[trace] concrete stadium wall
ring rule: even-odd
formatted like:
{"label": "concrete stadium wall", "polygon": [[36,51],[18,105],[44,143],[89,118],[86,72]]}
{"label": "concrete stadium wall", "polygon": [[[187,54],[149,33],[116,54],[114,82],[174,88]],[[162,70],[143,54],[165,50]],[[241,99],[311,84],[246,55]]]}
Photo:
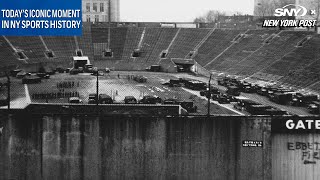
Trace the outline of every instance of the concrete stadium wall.
{"label": "concrete stadium wall", "polygon": [[[270,119],[264,118],[225,117],[201,118],[182,117],[168,118],[124,118],[88,116],[52,115],[34,115],[21,113],[14,115],[6,115],[0,116],[2,131],[0,138],[0,179],[121,179],[219,179],[271,179]],[[242,140],[264,141],[264,147],[242,147]]]}
{"label": "concrete stadium wall", "polygon": [[312,180],[319,179],[320,175],[319,169],[320,167],[320,145],[319,147],[320,139],[320,134],[308,133],[310,134],[275,134],[273,137],[272,142],[275,146],[272,147],[273,156],[272,161],[272,171],[277,173],[272,173],[272,179],[279,179],[302,180],[300,179],[308,180]]}
{"label": "concrete stadium wall", "polygon": [[210,77],[210,71],[209,71],[203,67],[195,61],[195,65],[193,66],[192,70],[194,73],[208,77]]}
{"label": "concrete stadium wall", "polygon": [[159,62],[160,67],[161,65],[161,71],[169,73],[176,73],[177,71],[177,66],[169,59],[162,59]]}
{"label": "concrete stadium wall", "polygon": [[[320,130],[318,127],[319,117],[315,116],[313,117],[291,117],[290,119],[296,126],[300,121],[300,128],[286,128],[287,123],[286,123],[288,119],[284,118],[277,118],[273,119],[272,124],[272,173],[272,179],[308,180],[312,180],[319,179],[320,175],[319,169],[320,167]],[[308,125],[304,122],[308,121],[315,122]]]}

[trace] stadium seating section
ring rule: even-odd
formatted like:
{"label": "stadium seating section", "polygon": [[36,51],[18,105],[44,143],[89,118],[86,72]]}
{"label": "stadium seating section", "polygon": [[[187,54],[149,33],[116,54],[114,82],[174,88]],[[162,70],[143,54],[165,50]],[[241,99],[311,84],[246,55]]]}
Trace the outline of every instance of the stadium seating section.
{"label": "stadium seating section", "polygon": [[17,56],[15,56],[15,52],[10,46],[6,40],[1,35],[0,40],[0,54],[1,64],[0,66],[5,68],[6,67],[12,65],[17,65],[21,63],[21,61],[19,61]]}
{"label": "stadium seating section", "polygon": [[189,52],[192,51],[209,32],[210,29],[181,29],[177,37],[170,48],[168,54],[167,58],[183,58],[187,57]]}
{"label": "stadium seating section", "polygon": [[222,29],[215,29],[205,42],[201,45],[197,51],[197,56],[196,54],[195,59],[200,65],[205,66],[208,64],[228,47],[232,44],[232,40],[240,33],[245,31],[238,30]]}
{"label": "stadium seating section", "polygon": [[93,52],[93,48],[92,44],[93,44],[91,33],[92,35],[91,26],[87,24],[85,25],[84,25],[82,30],[83,32],[82,36],[80,36],[76,37],[79,45],[79,49],[81,49],[83,53],[84,56],[88,56],[90,58],[88,59],[94,60]]}
{"label": "stadium seating section", "polygon": [[[209,71],[254,78],[278,82],[301,88],[305,88],[320,92],[320,36],[314,32],[304,31],[265,29],[247,30],[220,28],[172,28],[150,27],[109,27],[105,24],[99,24],[83,23],[83,36],[62,37],[40,36],[26,37],[0,36],[0,58],[2,62],[0,68],[11,66],[21,66],[51,62],[55,62],[57,66],[64,64],[72,66],[72,56],[76,56],[76,50],[80,49],[84,55],[89,57],[93,65],[103,69],[107,67],[117,70],[143,70],[152,65],[168,63],[172,64],[175,57],[181,61],[192,59],[203,68]],[[133,51],[139,51],[138,56],[132,57]],[[112,56],[106,56],[105,52],[111,50]],[[53,57],[47,54],[52,51]]]}
{"label": "stadium seating section", "polygon": [[9,36],[7,38],[17,51],[22,51],[25,55],[27,60],[25,60],[29,63],[41,62],[46,61],[46,57],[45,53],[46,51],[45,47],[42,42],[39,36],[37,37],[13,37]]}

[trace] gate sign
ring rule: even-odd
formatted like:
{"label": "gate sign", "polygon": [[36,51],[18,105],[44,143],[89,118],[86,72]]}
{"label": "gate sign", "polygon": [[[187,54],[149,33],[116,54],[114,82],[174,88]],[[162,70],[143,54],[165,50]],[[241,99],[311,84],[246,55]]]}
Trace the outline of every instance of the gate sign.
{"label": "gate sign", "polygon": [[0,2],[0,35],[13,36],[33,36],[40,35],[63,36],[68,36],[81,35],[82,31],[82,23],[81,0],[57,0],[53,1],[45,0],[29,0],[25,1],[17,0],[9,0]]}
{"label": "gate sign", "polygon": [[272,119],[272,124],[271,128],[272,132],[285,133],[311,133],[315,132],[320,133],[320,118],[315,116],[313,117],[302,117],[295,116],[291,117],[276,117]]}

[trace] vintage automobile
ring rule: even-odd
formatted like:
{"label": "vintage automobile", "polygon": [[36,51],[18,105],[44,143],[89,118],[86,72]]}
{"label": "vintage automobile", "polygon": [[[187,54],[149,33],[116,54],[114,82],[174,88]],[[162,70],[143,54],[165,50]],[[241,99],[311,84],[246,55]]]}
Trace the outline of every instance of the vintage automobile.
{"label": "vintage automobile", "polygon": [[68,102],[74,104],[78,104],[82,103],[82,100],[78,97],[70,97]]}
{"label": "vintage automobile", "polygon": [[137,103],[137,99],[133,96],[125,96],[124,100],[125,104],[136,104]]}
{"label": "vintage automobile", "polygon": [[139,102],[141,104],[157,104],[162,102],[162,99],[160,97],[156,96],[147,95],[143,97]]}
{"label": "vintage automobile", "polygon": [[111,98],[112,97],[106,94],[99,94],[99,104],[113,104],[113,99]]}

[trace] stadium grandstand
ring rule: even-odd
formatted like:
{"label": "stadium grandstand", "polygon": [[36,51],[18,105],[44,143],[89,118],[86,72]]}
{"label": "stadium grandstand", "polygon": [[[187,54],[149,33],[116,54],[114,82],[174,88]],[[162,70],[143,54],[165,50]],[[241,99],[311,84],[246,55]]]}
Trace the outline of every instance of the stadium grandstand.
{"label": "stadium grandstand", "polygon": [[[144,27],[133,27],[129,25],[124,27],[122,22],[120,27],[108,27],[108,23],[83,23],[83,35],[79,37],[9,37],[1,36],[1,42],[2,50],[0,55],[3,62],[1,66],[16,65],[21,68],[26,67],[30,68],[32,64],[45,64],[53,68],[61,63],[65,66],[72,64],[72,58],[78,51],[83,56],[88,56],[94,66],[103,69],[110,66],[116,70],[140,71],[152,65],[176,66],[173,59],[180,59],[180,63],[193,61],[193,63],[209,72],[223,73],[227,75],[235,75],[240,76],[244,79],[248,77],[262,79],[269,81],[277,81],[301,88],[308,88],[314,91],[318,91],[319,72],[317,68],[319,63],[319,35],[314,32],[308,31],[252,29],[247,30],[210,28],[175,28],[147,27],[146,22]],[[174,72],[179,70],[172,68],[166,69]]]}
{"label": "stadium grandstand", "polygon": [[[269,29],[225,28],[203,26],[199,24],[167,23],[83,23],[82,36],[55,37],[51,36],[38,36],[24,37],[0,36],[0,160],[0,179],[133,179],[226,179],[285,179],[317,179],[318,153],[310,158],[308,153],[318,147],[319,122],[320,64],[320,35],[313,31]],[[303,126],[310,129],[292,129]],[[302,148],[311,149],[301,152]]]}
{"label": "stadium grandstand", "polygon": [[[53,179],[71,180],[90,179],[235,179],[245,180],[276,179],[310,180],[319,179],[320,139],[320,32],[318,27],[308,28],[261,27],[262,20],[272,18],[274,10],[265,11],[267,6],[274,8],[283,7],[282,3],[299,4],[310,8],[316,5],[320,9],[320,3],[316,1],[282,0],[254,0],[254,15],[233,15],[219,14],[216,19],[190,22],[120,22],[120,0],[82,0],[82,36],[0,36],[0,179],[34,180]],[[162,15],[167,12],[171,3],[159,1],[162,5],[152,2]],[[184,2],[177,7],[191,15],[184,7]],[[129,6],[138,14],[143,6],[136,8]],[[152,9],[146,8],[147,13],[153,13]],[[137,5],[144,3],[131,1]],[[191,2],[192,11],[196,9]]]}

